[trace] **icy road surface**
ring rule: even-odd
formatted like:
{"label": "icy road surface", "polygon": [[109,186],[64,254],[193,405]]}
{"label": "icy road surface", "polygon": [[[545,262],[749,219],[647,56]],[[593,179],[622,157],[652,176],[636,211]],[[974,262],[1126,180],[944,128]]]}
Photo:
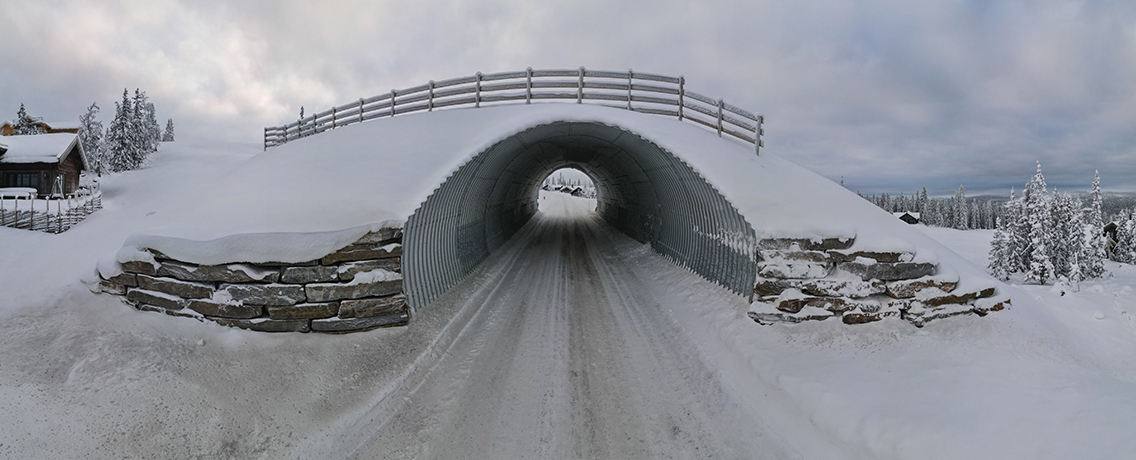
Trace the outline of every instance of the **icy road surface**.
{"label": "icy road surface", "polygon": [[376,422],[351,457],[358,458],[744,458],[779,456],[760,435],[764,421],[737,405],[706,364],[681,326],[675,323],[643,284],[661,282],[642,278],[620,253],[628,238],[604,225],[589,209],[595,202],[557,193],[543,193],[541,214],[515,236],[486,270],[499,275],[482,279],[480,286],[459,285],[485,293],[470,298],[483,305],[443,357],[397,412]]}

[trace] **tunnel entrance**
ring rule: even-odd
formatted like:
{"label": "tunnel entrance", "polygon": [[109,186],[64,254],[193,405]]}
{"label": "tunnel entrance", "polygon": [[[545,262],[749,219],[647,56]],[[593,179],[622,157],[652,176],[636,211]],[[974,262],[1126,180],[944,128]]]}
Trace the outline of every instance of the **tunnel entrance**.
{"label": "tunnel entrance", "polygon": [[539,192],[546,176],[562,168],[574,168],[584,173],[595,182],[596,213],[611,226],[638,241],[647,244],[673,262],[746,297],[752,292],[756,269],[756,235],[752,227],[726,199],[685,162],[651,142],[621,128],[593,122],[557,122],[531,128],[508,137],[480,153],[447,178],[408,219],[405,227],[403,264],[404,288],[413,309],[421,308],[456,284],[489,254],[509,239],[539,211]]}

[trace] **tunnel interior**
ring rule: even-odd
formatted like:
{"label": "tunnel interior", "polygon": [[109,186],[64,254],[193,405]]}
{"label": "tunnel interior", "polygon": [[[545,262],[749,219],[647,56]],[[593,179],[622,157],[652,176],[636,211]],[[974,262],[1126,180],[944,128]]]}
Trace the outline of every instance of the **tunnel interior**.
{"label": "tunnel interior", "polygon": [[578,168],[594,181],[597,197],[596,213],[611,226],[638,241],[647,244],[673,262],[746,297],[752,293],[756,270],[756,235],[752,227],[723,196],[686,163],[646,139],[620,128],[593,122],[557,122],[533,127],[507,138],[480,153],[447,178],[406,221],[403,258],[404,290],[413,309],[423,308],[460,281],[494,250],[506,242],[538,212],[538,189],[549,174],[561,168]]}

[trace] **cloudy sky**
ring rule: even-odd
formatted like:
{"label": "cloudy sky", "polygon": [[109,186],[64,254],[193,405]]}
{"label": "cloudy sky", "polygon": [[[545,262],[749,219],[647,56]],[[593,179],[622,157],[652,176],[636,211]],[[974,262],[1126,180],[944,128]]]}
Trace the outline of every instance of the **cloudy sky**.
{"label": "cloudy sky", "polygon": [[91,102],[99,102],[106,123],[124,88],[147,90],[162,119],[173,118],[181,140],[212,136],[228,141],[259,144],[262,127],[294,120],[301,105],[314,110],[428,81],[485,72],[541,68],[632,69],[687,77],[688,88],[766,115],[766,149],[863,192],[928,190],[945,195],[963,184],[971,195],[986,191],[1001,194],[1026,182],[1040,160],[1049,183],[1065,190],[1087,189],[1096,168],[1106,189],[1136,191],[1136,2],[913,0],[795,2],[773,1],[433,1],[262,1],[168,0],[79,2],[0,0],[0,119],[12,119],[21,101],[35,117],[75,120]]}

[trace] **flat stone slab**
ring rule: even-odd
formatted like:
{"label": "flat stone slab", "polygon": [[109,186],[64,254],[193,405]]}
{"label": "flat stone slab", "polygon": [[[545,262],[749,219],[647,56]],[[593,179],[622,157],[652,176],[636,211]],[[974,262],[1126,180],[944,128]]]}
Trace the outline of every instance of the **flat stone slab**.
{"label": "flat stone slab", "polygon": [[397,257],[402,256],[402,245],[399,243],[384,244],[386,245],[372,244],[353,244],[343,248],[321,259],[322,265],[333,265],[340,262],[344,262]]}
{"label": "flat stone slab", "polygon": [[356,283],[340,284],[336,283],[320,284],[309,284],[304,286],[304,291],[309,302],[323,302],[341,300],[358,299],[368,297],[383,297],[402,292],[403,282],[400,278],[395,280],[364,283]]}
{"label": "flat stone slab", "polygon": [[758,271],[760,276],[764,278],[803,279],[816,279],[828,276],[830,269],[830,265],[826,262],[795,261],[787,262],[784,261],[772,262],[763,261],[758,263]]}
{"label": "flat stone slab", "polygon": [[339,267],[333,266],[311,266],[309,267],[288,267],[284,269],[280,277],[281,283],[299,284],[332,282],[338,280],[338,275]]}
{"label": "flat stone slab", "polygon": [[1011,307],[1011,299],[1008,297],[990,297],[977,299],[973,303],[975,313],[981,316],[984,316],[990,312],[995,311],[999,311]]}
{"label": "flat stone slab", "polygon": [[137,275],[138,287],[147,290],[160,292],[186,299],[199,299],[208,298],[213,295],[214,289],[212,285],[179,280],[171,278],[158,278],[145,275]]}
{"label": "flat stone slab", "polygon": [[377,231],[368,233],[355,242],[355,244],[378,244],[382,245],[394,242],[401,242],[403,235],[403,227],[382,227]]}
{"label": "flat stone slab", "polygon": [[126,299],[136,305],[145,304],[172,310],[179,310],[183,308],[183,299],[160,292],[150,291],[138,288],[127,288]]}
{"label": "flat stone slab", "polygon": [[839,263],[837,267],[842,270],[860,277],[864,281],[875,279],[886,281],[894,281],[919,278],[933,274],[937,265],[931,263],[913,263],[909,262],[891,263],[876,263],[870,259],[860,258],[855,261]]}
{"label": "flat stone slab", "polygon": [[275,320],[262,318],[252,319],[235,319],[212,317],[206,317],[206,318],[219,324],[227,326],[264,332],[310,332],[310,324],[309,320]]}
{"label": "flat stone slab", "polygon": [[167,277],[171,277],[186,281],[208,282],[243,283],[261,282],[270,283],[276,283],[280,275],[278,270],[245,264],[209,265],[197,265],[165,260],[158,269],[158,275]]}
{"label": "flat stone slab", "polygon": [[373,329],[381,327],[387,327],[402,326],[407,324],[409,320],[409,314],[405,312],[361,318],[342,319],[336,318],[320,319],[312,320],[311,325],[311,330],[319,332],[330,333],[338,333],[355,332]]}
{"label": "flat stone slab", "polygon": [[782,312],[771,307],[766,310],[758,311],[750,311],[746,314],[757,323],[765,325],[770,325],[776,323],[798,323],[806,321],[822,321],[829,318],[835,317],[834,313],[823,309],[812,307],[808,307],[797,313],[792,313]]}
{"label": "flat stone slab", "polygon": [[134,261],[129,261],[120,263],[122,270],[127,273],[142,274],[156,277],[159,266],[158,262],[138,261]]}
{"label": "flat stone slab", "polygon": [[186,307],[203,315],[239,319],[245,319],[254,318],[262,316],[264,306],[254,305],[221,303],[208,300],[191,300],[186,302]]}
{"label": "flat stone slab", "polygon": [[338,311],[338,317],[342,319],[351,318],[361,318],[384,315],[402,312],[408,310],[408,305],[406,297],[400,294],[391,297],[355,300],[345,300],[340,303],[340,307]]}
{"label": "flat stone slab", "polygon": [[352,280],[357,273],[367,272],[379,269],[397,273],[401,272],[401,257],[393,257],[383,259],[362,261],[343,263],[337,267],[339,281],[348,282]]}
{"label": "flat stone slab", "polygon": [[98,284],[98,292],[122,296],[126,295],[127,286],[109,281],[105,280],[100,280]]}
{"label": "flat stone slab", "polygon": [[273,307],[267,307],[269,317],[272,319],[308,319],[329,318],[337,315],[340,309],[340,302],[329,302],[325,303],[306,303],[289,306]]}
{"label": "flat stone slab", "polygon": [[140,303],[137,308],[141,311],[158,312],[163,313],[170,316],[187,318],[202,319],[201,316],[187,309],[173,310]]}
{"label": "flat stone slab", "polygon": [[887,294],[892,297],[900,299],[907,298],[913,298],[921,291],[928,289],[936,289],[943,292],[950,292],[954,290],[957,285],[957,278],[947,279],[929,276],[919,278],[910,280],[900,280],[887,283]]}
{"label": "flat stone slab", "polygon": [[782,249],[786,250],[791,248],[795,245],[803,250],[824,251],[835,249],[848,249],[854,242],[855,238],[826,238],[820,239],[798,238],[773,238],[771,239],[761,239],[758,244],[760,249]]}
{"label": "flat stone slab", "polygon": [[106,281],[124,286],[131,287],[137,287],[137,275],[132,273],[124,273],[105,279]]}
{"label": "flat stone slab", "polygon": [[229,300],[246,304],[270,306],[286,306],[304,302],[306,298],[303,286],[299,285],[275,284],[223,284],[218,291],[218,295],[227,295]]}
{"label": "flat stone slab", "polygon": [[891,263],[908,262],[914,260],[915,254],[907,252],[888,252],[866,251],[853,251],[837,249],[827,251],[831,259],[836,262],[851,262],[861,257],[873,260],[877,262]]}
{"label": "flat stone slab", "polygon": [[948,293],[935,288],[931,288],[922,290],[917,293],[914,299],[924,306],[933,307],[950,304],[962,304],[974,299],[982,297],[989,297],[994,294],[995,288],[991,287],[986,289],[966,292]]}

